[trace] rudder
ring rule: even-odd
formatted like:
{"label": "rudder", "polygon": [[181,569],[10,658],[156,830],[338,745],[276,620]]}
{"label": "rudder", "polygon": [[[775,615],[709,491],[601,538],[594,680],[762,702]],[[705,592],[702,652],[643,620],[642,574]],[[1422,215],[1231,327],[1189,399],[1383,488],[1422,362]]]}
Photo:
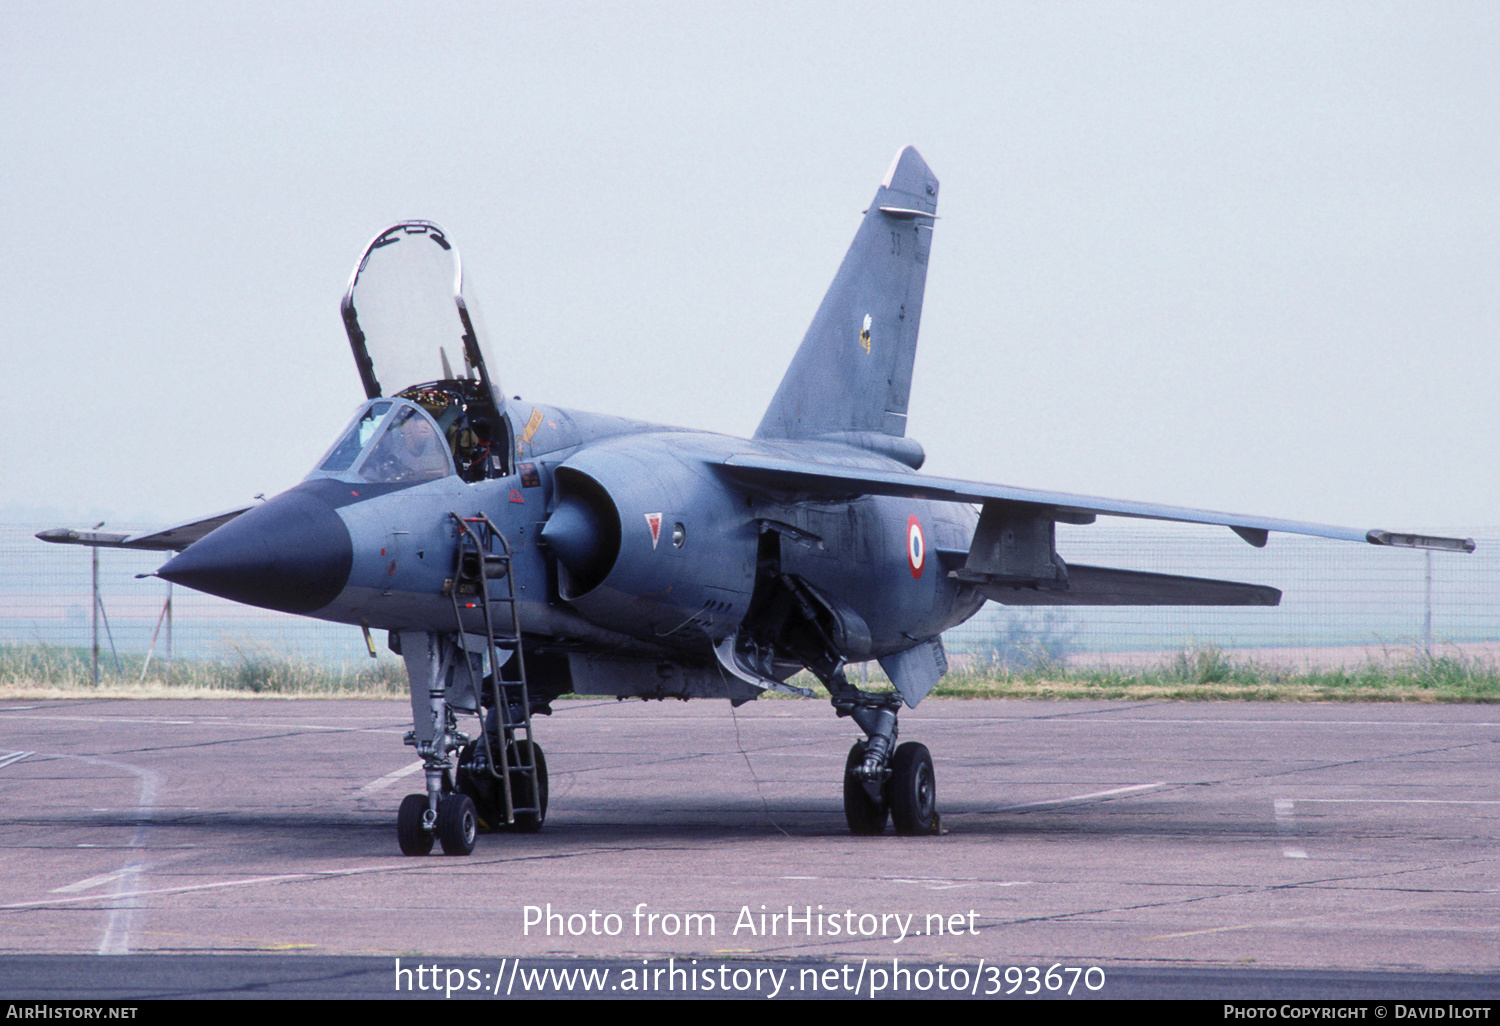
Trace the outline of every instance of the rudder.
{"label": "rudder", "polygon": [[916,150],[908,146],[897,154],[756,433],[756,438],[805,438],[869,433],[903,438],[938,189],[938,181]]}

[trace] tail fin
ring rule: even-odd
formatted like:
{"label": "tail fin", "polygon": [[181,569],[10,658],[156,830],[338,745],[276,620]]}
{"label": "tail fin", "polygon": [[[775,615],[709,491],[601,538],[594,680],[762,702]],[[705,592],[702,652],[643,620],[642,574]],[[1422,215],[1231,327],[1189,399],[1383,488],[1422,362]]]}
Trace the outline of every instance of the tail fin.
{"label": "tail fin", "polygon": [[797,438],[869,435],[903,438],[939,182],[912,146],[898,152],[756,433],[756,438]]}

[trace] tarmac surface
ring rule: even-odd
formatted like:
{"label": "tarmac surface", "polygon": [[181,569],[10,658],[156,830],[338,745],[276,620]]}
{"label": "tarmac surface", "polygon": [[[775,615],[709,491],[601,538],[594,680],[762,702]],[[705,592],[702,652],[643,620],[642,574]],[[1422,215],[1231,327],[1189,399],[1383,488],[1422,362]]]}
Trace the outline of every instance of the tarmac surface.
{"label": "tarmac surface", "polygon": [[1477,705],[1326,705],[1115,702],[932,701],[902,715],[902,739],[925,742],[935,757],[943,836],[856,838],[847,833],[839,794],[843,759],[857,730],[819,701],[763,701],[732,711],[723,703],[562,702],[535,726],[551,770],[548,821],[539,835],[485,834],[471,857],[404,858],[397,850],[393,819],[400,797],[420,787],[404,700],[81,700],[0,702],[0,954],[363,955],[419,959],[588,958],[639,964],[666,957],[829,964],[861,959],[1015,967],[1120,967],[1494,974],[1500,954],[1500,708]]}

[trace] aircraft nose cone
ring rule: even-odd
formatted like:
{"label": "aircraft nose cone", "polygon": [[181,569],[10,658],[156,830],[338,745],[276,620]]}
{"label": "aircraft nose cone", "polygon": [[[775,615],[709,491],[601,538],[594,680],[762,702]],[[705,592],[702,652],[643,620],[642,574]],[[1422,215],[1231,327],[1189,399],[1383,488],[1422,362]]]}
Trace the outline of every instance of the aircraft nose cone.
{"label": "aircraft nose cone", "polygon": [[309,613],[330,604],[347,584],[353,559],[352,540],[341,518],[327,502],[294,489],[246,512],[188,547],[159,570],[157,576],[190,588],[251,605],[294,613]]}

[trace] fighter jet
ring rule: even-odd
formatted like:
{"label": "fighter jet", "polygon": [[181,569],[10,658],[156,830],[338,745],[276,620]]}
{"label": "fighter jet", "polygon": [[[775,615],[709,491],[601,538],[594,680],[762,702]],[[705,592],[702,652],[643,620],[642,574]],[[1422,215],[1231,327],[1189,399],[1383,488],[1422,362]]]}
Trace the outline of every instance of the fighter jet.
{"label": "fighter jet", "polygon": [[[924,699],[948,669],[941,636],[990,602],[1024,605],[1276,605],[1281,593],[1267,586],[1068,564],[1055,547],[1055,526],[1117,516],[1224,526],[1255,547],[1275,531],[1384,545],[1472,551],[1473,541],[1344,528],[925,476],[923,447],[907,435],[907,409],[940,183],[914,148],[897,153],[753,438],[740,439],[507,399],[492,372],[450,237],[432,222],[406,221],[380,233],[359,256],[341,310],[367,400],[302,483],[263,503],[157,532],[126,536],[60,529],[39,535],[49,541],[181,551],[157,573],[160,578],[241,602],[383,632],[407,668],[414,729],[404,738],[424,761],[425,789],[402,800],[396,819],[403,853],[470,854],[480,829],[541,829],[548,806],[547,764],[531,720],[567,693],[662,699],[719,698],[742,704],[768,691],[814,694],[791,680],[805,669],[860,731],[842,770],[843,811],[853,834],[940,832],[934,760],[921,742],[898,742],[899,711]],[[869,691],[849,681],[849,665],[877,661],[894,688]]]}

